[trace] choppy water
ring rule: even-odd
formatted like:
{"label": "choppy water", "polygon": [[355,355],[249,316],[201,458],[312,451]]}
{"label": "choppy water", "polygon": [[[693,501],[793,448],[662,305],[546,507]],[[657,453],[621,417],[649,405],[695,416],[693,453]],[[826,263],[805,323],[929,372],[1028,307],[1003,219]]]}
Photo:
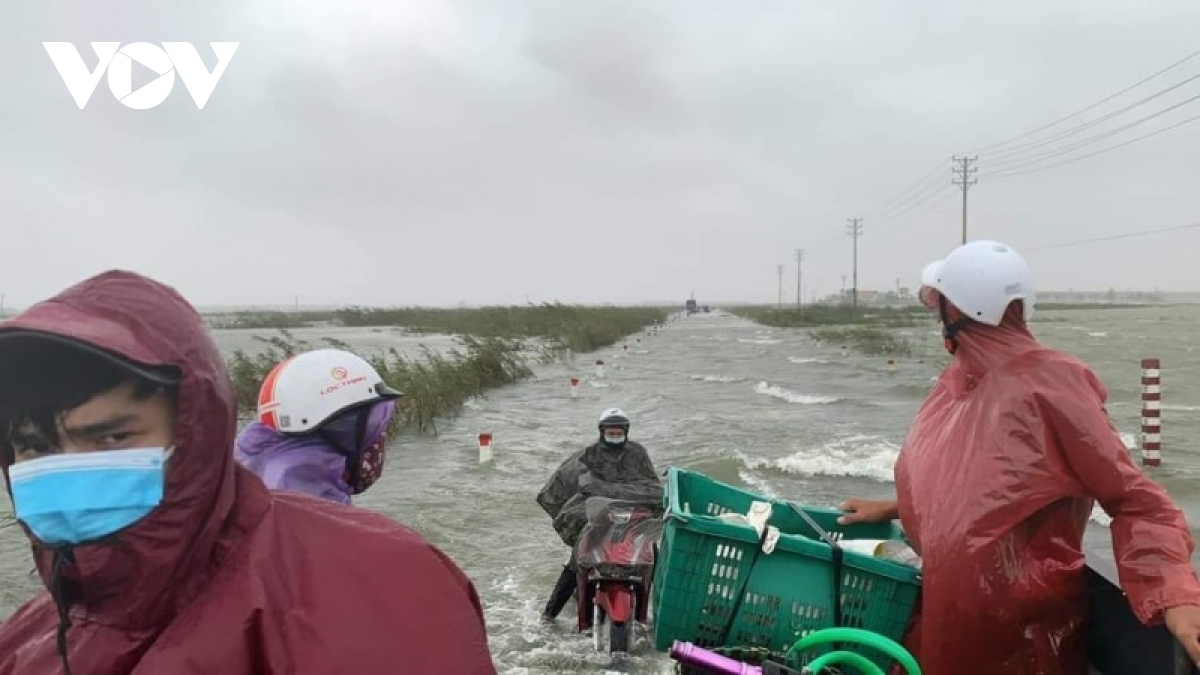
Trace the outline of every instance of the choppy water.
{"label": "choppy water", "polygon": [[[572,633],[570,604],[556,627],[540,627],[537,616],[567,553],[533,498],[543,481],[564,457],[593,438],[595,419],[602,407],[622,406],[634,417],[631,436],[647,445],[657,466],[679,465],[807,503],[833,505],[848,495],[890,497],[891,467],[910,420],[945,358],[934,324],[904,331],[920,347],[918,356],[898,360],[893,372],[884,358],[848,354],[837,345],[816,345],[804,330],[768,329],[725,314],[682,318],[655,337],[630,342],[629,352],[614,349],[538,369],[536,379],[494,392],[470,404],[460,418],[442,424],[440,438],[402,438],[394,448],[388,473],[359,505],[383,511],[420,530],[454,557],[475,581],[485,602],[491,643],[499,670],[504,673],[602,672],[671,673],[671,662],[639,638],[633,658],[619,664],[590,653],[590,639]],[[1160,356],[1164,370],[1164,466],[1152,472],[1184,507],[1192,524],[1200,523],[1200,446],[1193,441],[1200,429],[1200,356],[1189,337],[1200,327],[1200,307],[1042,312],[1034,330],[1048,344],[1066,349],[1090,362],[1110,388],[1110,413],[1131,444],[1139,428],[1140,357]],[[26,549],[15,528],[0,532],[0,617],[37,590]],[[483,430],[495,433],[496,463],[478,465],[476,435]],[[598,357],[609,363],[605,379],[595,380],[591,363]],[[585,377],[578,399],[569,397],[568,377]],[[1106,531],[1098,525],[1090,541],[1106,546]],[[230,335],[217,333],[224,348],[234,345]],[[357,345],[354,334],[337,336]]]}

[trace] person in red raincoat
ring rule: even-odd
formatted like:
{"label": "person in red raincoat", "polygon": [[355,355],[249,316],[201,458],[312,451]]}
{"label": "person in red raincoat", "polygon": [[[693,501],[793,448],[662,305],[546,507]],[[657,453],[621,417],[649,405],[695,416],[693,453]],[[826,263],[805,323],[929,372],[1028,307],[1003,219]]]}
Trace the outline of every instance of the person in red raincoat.
{"label": "person in red raincoat", "polygon": [[234,461],[235,394],[221,355],[197,312],[174,290],[134,273],[114,271],[92,277],[0,325],[0,466],[46,589],[0,625],[0,675],[132,675],[435,674],[489,675],[496,672],[489,653],[482,610],[473,585],[448,558],[414,532],[381,515],[297,493],[271,493],[258,478]]}
{"label": "person in red raincoat", "polygon": [[1083,536],[1095,499],[1112,518],[1111,529],[1121,583],[1136,616],[1147,624],[1163,621],[1194,659],[1200,662],[1200,583],[1190,561],[1194,543],[1184,517],[1162,488],[1137,468],[1105,410],[1106,389],[1089,367],[1065,353],[1041,346],[1026,327],[1034,305],[1032,274],[1019,253],[994,241],[975,241],[960,247],[925,272],[953,359],[919,410],[895,465],[896,502],[877,502],[853,499],[843,504],[843,523],[899,519],[923,561],[923,589],[914,629],[906,640],[926,675],[1080,675],[1087,673]]}

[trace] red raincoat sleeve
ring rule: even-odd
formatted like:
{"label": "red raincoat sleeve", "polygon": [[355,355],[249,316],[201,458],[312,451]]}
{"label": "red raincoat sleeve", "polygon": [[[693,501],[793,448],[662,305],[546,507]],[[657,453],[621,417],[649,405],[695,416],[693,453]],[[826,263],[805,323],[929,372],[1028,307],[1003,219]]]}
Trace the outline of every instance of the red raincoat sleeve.
{"label": "red raincoat sleeve", "polygon": [[1121,584],[1137,617],[1145,624],[1161,623],[1163,610],[1180,605],[1200,605],[1200,584],[1190,559],[1195,545],[1185,517],[1163,488],[1135,466],[1125,445],[1104,409],[1108,392],[1094,373],[1081,362],[1064,360],[1049,363],[1040,372],[1035,397],[1040,414],[1046,422],[1047,446],[1060,448],[1064,458],[1088,495],[1096,499],[1112,519],[1110,528]]}

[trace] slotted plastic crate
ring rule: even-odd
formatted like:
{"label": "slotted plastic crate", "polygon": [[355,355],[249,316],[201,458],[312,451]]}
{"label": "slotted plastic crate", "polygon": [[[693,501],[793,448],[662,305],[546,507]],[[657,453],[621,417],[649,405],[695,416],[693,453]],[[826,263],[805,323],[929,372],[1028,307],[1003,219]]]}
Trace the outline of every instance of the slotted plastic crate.
{"label": "slotted plastic crate", "polygon": [[[835,574],[832,549],[786,502],[767,498],[695,473],[671,467],[666,501],[667,519],[657,559],[653,583],[655,648],[666,652],[676,639],[707,647],[756,647],[782,653],[809,632],[834,625],[833,594]],[[906,565],[844,550],[840,592],[841,625],[873,631],[898,641],[902,638],[919,592],[920,573]],[[892,523],[840,526],[836,521],[842,512],[796,505],[834,539],[904,539],[901,530]],[[773,553],[754,554],[760,540],[751,526],[724,522],[714,517],[726,513],[747,514],[753,501],[772,503],[771,524],[782,532]],[[879,653],[862,653],[886,669],[890,662]],[[744,582],[744,596],[735,616],[731,616]]]}

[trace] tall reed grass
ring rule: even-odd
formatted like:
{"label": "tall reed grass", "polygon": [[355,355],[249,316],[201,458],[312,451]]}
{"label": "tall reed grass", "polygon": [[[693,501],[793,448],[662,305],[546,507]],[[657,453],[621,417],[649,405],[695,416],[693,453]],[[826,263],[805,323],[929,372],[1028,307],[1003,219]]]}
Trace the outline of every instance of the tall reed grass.
{"label": "tall reed grass", "polygon": [[[404,392],[392,431],[408,428],[436,433],[436,419],[457,414],[466,401],[489,390],[531,377],[533,364],[559,357],[566,351],[586,352],[611,345],[618,340],[666,318],[666,311],[650,308],[592,308],[546,305],[538,307],[490,308],[475,310],[342,310],[337,323],[352,326],[399,326],[431,332],[456,334],[462,346],[443,355],[424,348],[419,358],[411,358],[392,349],[383,354],[361,354],[378,370],[385,381]],[[227,360],[227,366],[235,387],[240,415],[253,416],[258,392],[265,377],[278,362],[304,351],[327,346],[354,351],[348,344],[332,338],[321,338],[318,343],[300,339],[286,328],[278,328],[278,335],[253,337],[265,345],[262,351],[252,355],[237,349]],[[292,315],[283,313],[250,315],[239,327]]]}

